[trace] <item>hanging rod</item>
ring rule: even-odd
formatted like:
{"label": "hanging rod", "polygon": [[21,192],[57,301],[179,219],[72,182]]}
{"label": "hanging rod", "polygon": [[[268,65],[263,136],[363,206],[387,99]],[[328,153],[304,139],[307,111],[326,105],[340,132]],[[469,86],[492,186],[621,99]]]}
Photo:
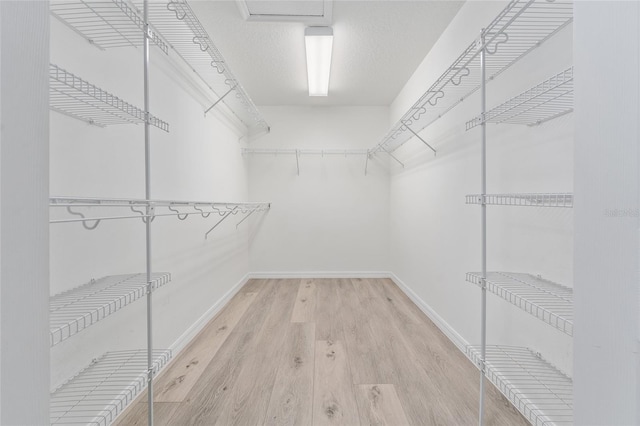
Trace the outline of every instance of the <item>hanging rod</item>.
{"label": "hanging rod", "polygon": [[[139,124],[145,122],[145,115],[142,110],[107,92],[54,64],[49,65],[49,103],[51,109],[58,112],[97,126],[104,127],[109,125],[130,124]],[[150,124],[164,131],[169,133],[169,124],[155,117],[150,115]]]}
{"label": "hanging rod", "polygon": [[573,9],[572,2],[567,0],[558,0],[551,2],[544,0],[513,0],[507,6],[486,28],[484,32],[485,45],[474,40],[462,53],[404,114],[371,152],[387,151],[392,152],[412,138],[479,89],[481,81],[480,62],[479,54],[485,47],[488,54],[486,69],[487,82],[492,80],[534,49],[572,22],[573,18]]}
{"label": "hanging rod", "polygon": [[[372,154],[371,150],[367,149],[252,149],[242,148],[242,155],[295,155],[296,159],[297,175],[300,175],[300,166],[299,157],[302,155],[319,155],[323,157],[326,155],[329,156],[365,156],[364,174],[367,175],[368,171],[368,166],[369,160]],[[395,160],[399,162],[399,160],[389,153]],[[400,163],[403,167],[405,166],[401,163]]]}
{"label": "hanging rod", "polygon": [[[144,20],[131,6],[127,0],[86,0],[77,1],[55,0],[50,2],[50,14],[84,38],[91,44],[102,50],[121,47],[141,47],[143,43]],[[150,39],[163,53],[168,54],[168,45],[157,32],[151,32]]]}
{"label": "hanging rod", "polygon": [[567,114],[573,112],[573,82],[574,76],[573,67],[568,68],[543,82],[487,112],[484,117],[476,117],[466,123],[466,129],[469,130],[483,123],[496,123],[523,124],[531,126],[538,125]]}
{"label": "hanging rod", "polygon": [[[198,19],[186,0],[149,1],[149,21],[152,27],[170,44],[171,48],[217,96],[247,128],[250,135],[261,133],[270,130],[269,126],[245,90],[231,70],[228,64]],[[136,1],[136,5],[141,2]]]}
{"label": "hanging rod", "polygon": [[252,149],[242,148],[242,154],[245,155],[299,155],[339,155],[343,156],[358,155],[368,155],[371,153],[366,149]]}

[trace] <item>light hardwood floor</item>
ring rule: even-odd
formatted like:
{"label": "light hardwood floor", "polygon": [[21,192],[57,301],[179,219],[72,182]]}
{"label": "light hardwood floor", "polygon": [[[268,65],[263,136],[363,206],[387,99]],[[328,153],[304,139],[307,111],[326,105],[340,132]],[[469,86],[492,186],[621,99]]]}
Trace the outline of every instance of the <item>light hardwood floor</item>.
{"label": "light hardwood floor", "polygon": [[[155,382],[155,422],[156,426],[211,425],[346,425],[477,425],[478,388],[479,372],[467,359],[406,296],[392,281],[385,279],[283,279],[279,280],[251,280],[161,374]],[[496,389],[490,386],[487,393],[485,421],[487,425],[516,426],[529,424]],[[141,396],[119,419],[118,426],[147,425],[146,396]]]}

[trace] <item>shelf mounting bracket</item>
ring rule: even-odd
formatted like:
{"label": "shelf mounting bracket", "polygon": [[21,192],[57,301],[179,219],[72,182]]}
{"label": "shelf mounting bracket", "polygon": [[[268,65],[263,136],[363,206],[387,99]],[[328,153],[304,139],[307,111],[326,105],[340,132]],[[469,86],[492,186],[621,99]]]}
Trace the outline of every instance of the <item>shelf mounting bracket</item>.
{"label": "shelf mounting bracket", "polygon": [[241,224],[253,214],[256,210],[254,209],[245,216],[241,221],[236,224],[236,228],[237,230],[240,224]]}
{"label": "shelf mounting bracket", "polygon": [[207,239],[209,233],[210,233],[221,223],[233,213],[238,207],[239,206],[235,206],[232,210],[228,211],[216,224],[205,233],[205,239]]}
{"label": "shelf mounting bracket", "polygon": [[206,118],[206,114],[215,107],[229,94],[234,90],[236,89],[237,85],[237,84],[232,87],[215,102],[212,106],[205,110],[204,114]]}
{"label": "shelf mounting bracket", "polygon": [[403,121],[403,124],[406,128],[408,130],[416,137],[422,142],[435,153],[434,154],[435,156],[437,153],[435,149],[421,137],[406,124],[407,123]]}
{"label": "shelf mounting bracket", "polygon": [[385,146],[380,145],[380,148],[386,153],[393,159],[400,164],[403,168],[405,167],[403,163],[389,151],[384,147]]}

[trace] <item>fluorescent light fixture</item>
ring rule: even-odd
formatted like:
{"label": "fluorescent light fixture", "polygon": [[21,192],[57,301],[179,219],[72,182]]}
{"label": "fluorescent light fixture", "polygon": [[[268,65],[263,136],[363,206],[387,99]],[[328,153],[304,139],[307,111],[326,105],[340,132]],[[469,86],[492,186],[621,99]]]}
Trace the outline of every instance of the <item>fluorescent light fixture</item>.
{"label": "fluorescent light fixture", "polygon": [[331,62],[333,39],[333,32],[331,27],[312,27],[305,28],[305,39],[307,67],[309,96],[327,96],[328,92]]}

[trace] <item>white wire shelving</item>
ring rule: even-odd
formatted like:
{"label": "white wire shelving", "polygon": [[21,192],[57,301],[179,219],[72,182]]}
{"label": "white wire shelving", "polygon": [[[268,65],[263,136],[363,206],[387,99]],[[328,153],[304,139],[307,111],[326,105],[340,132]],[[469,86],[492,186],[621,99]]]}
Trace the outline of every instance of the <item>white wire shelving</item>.
{"label": "white wire shelving", "polygon": [[[573,425],[573,383],[569,377],[528,348],[505,346],[486,346],[486,374],[489,379],[514,405],[534,426]],[[481,362],[480,353],[480,347],[470,345],[467,349],[467,356],[477,365]]]}
{"label": "white wire shelving", "polygon": [[103,220],[140,219],[144,222],[152,221],[157,217],[174,216],[181,220],[185,220],[190,216],[200,216],[204,218],[219,218],[214,226],[205,233],[205,239],[219,225],[228,218],[240,214],[245,216],[236,224],[236,228],[253,214],[257,212],[264,212],[270,209],[272,203],[266,202],[233,202],[199,201],[157,200],[131,199],[91,198],[87,197],[51,197],[49,204],[51,212],[50,223],[68,223],[79,222],[88,230],[96,229]]}
{"label": "white wire shelving", "polygon": [[[145,122],[145,115],[144,111],[105,91],[56,65],[50,63],[49,70],[49,81],[50,109],[97,126],[104,127],[109,125],[130,124],[139,124]],[[169,124],[151,115],[149,115],[150,124],[166,132],[169,132]]]}
{"label": "white wire shelving", "polygon": [[[514,305],[570,336],[573,336],[573,293],[572,289],[530,274],[506,272],[488,272],[486,279],[486,289]],[[467,281],[482,287],[482,274],[475,272],[465,274]]]}
{"label": "white wire shelving", "polygon": [[[510,194],[486,194],[484,197],[484,204],[489,205],[515,206],[544,207],[573,208],[573,193],[512,193]],[[480,194],[471,194],[465,196],[466,204],[483,204],[483,196]]]}
{"label": "white wire shelving", "polygon": [[[248,129],[249,134],[255,134],[270,131],[269,126],[245,90],[230,69],[228,64],[198,19],[186,0],[163,0],[149,2],[149,21],[154,30],[160,33],[169,44],[171,48],[200,78],[219,98],[205,113],[212,109],[220,102],[226,104],[229,108]],[[138,5],[141,1],[137,0],[134,4]]]}
{"label": "white wire shelving", "polygon": [[[123,308],[129,304],[147,295],[147,288],[146,273],[109,276],[94,280],[75,288],[56,295],[50,298],[50,346],[54,346]],[[152,277],[151,286],[152,291],[170,282],[171,278],[170,273],[153,273]]]}
{"label": "white wire shelving", "polygon": [[[521,94],[488,111],[485,115],[484,122],[491,123],[525,124],[530,126],[538,125],[567,114],[573,112],[573,80],[574,76],[573,66],[563,71]],[[483,117],[479,116],[466,123],[466,130],[471,129],[483,123]]]}
{"label": "white wire shelving", "polygon": [[333,156],[340,156],[344,157],[353,156],[363,156],[366,158],[364,171],[365,175],[367,174],[369,161],[371,154],[371,150],[367,149],[285,149],[259,149],[261,148],[254,149],[242,148],[242,155],[270,155],[274,156],[285,155],[294,155],[296,158],[297,174],[300,175],[300,165],[299,158],[306,155],[326,157]]}
{"label": "white wire shelving", "polygon": [[441,117],[481,87],[481,74],[480,53],[485,46],[489,58],[486,64],[486,80],[493,79],[542,43],[573,21],[573,8],[571,0],[558,0],[551,2],[544,0],[514,0],[485,28],[485,43],[474,41],[408,110],[383,138],[372,152],[392,152],[415,136],[435,152],[434,148],[418,135],[425,128]]}
{"label": "white wire shelving", "polygon": [[[143,41],[144,21],[127,0],[78,0],[74,1],[64,0],[51,0],[50,5],[50,14],[87,40],[88,42],[102,50],[120,47],[142,47]],[[167,55],[169,46],[158,34],[151,32],[151,42]]]}
{"label": "white wire shelving", "polygon": [[[50,399],[50,424],[58,426],[67,425],[83,425],[106,426],[110,425],[119,413],[123,411],[147,385],[147,354],[146,350],[136,350],[109,352],[94,360],[91,364],[52,393]],[[170,350],[154,350],[152,355],[153,359],[153,373],[156,374],[171,360],[172,354]]]}

